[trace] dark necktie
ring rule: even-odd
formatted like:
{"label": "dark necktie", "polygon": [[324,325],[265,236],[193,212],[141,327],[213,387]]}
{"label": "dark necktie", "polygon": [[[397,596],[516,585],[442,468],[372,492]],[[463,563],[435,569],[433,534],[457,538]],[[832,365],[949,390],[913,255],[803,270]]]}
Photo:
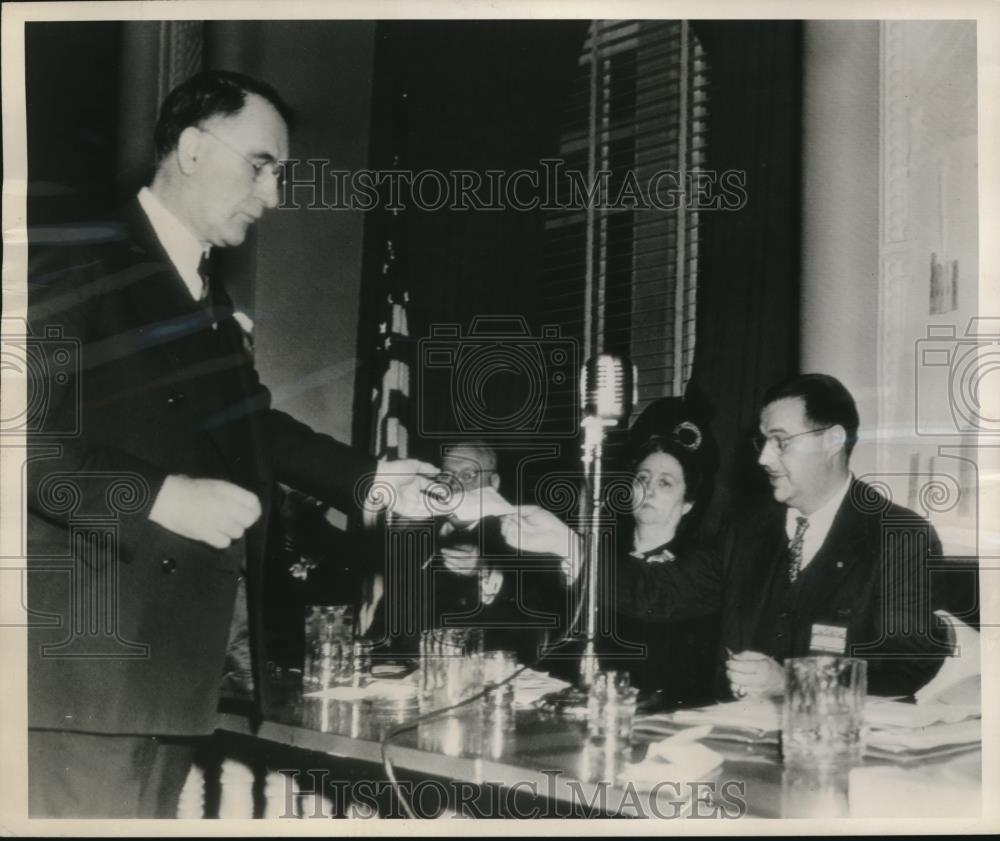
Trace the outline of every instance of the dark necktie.
{"label": "dark necktie", "polygon": [[203,283],[201,294],[199,300],[210,318],[213,329],[216,327],[216,318],[214,310],[214,302],[211,283],[211,263],[208,253],[203,253],[198,266],[198,273]]}
{"label": "dark necktie", "polygon": [[207,253],[203,253],[199,262],[197,271],[203,283],[200,300],[205,301],[210,301],[210,259]]}
{"label": "dark necktie", "polygon": [[808,518],[800,516],[796,518],[796,531],[788,546],[789,558],[789,580],[794,583],[797,579],[802,567],[804,533],[808,527],[809,523]]}

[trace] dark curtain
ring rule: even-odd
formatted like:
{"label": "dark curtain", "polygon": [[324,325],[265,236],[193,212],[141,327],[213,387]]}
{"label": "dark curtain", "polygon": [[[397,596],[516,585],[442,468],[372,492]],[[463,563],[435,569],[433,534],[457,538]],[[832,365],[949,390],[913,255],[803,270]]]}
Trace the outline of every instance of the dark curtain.
{"label": "dark curtain", "polygon": [[[539,159],[558,153],[561,109],[586,32],[588,21],[382,21],[377,25],[371,166],[417,172],[467,170],[485,175],[488,170],[539,170]],[[376,313],[385,293],[381,280],[389,239],[398,263],[393,269],[402,287],[410,291],[409,324],[415,353],[417,338],[429,336],[433,325],[457,324],[465,334],[475,317],[526,316],[532,336],[538,336],[537,310],[543,246],[543,212],[535,210],[420,209],[403,197],[406,208],[397,216],[385,211],[371,211],[366,219],[366,248],[358,354],[361,362],[356,389],[354,441],[363,447],[371,433],[370,395],[376,378],[369,358],[378,335]],[[414,356],[413,411],[421,399],[423,424],[411,421],[411,453],[438,462],[442,437],[455,427],[450,393],[435,391],[439,380],[428,378],[430,394],[418,394],[417,360]],[[490,377],[486,398],[490,417],[509,417],[525,404],[520,379],[500,373]],[[513,472],[503,476],[505,493],[515,493]],[[502,472],[517,463],[515,457],[503,458]],[[483,435],[499,441],[504,435],[486,430]]]}
{"label": "dark curtain", "polygon": [[694,24],[710,59],[712,81],[709,102],[709,166],[716,171],[737,170],[745,173],[747,202],[740,210],[704,212],[697,306],[697,336],[692,382],[707,395],[716,408],[713,426],[719,442],[721,467],[712,501],[702,526],[709,532],[724,524],[725,512],[768,490],[748,437],[756,426],[762,393],[770,385],[798,371],[799,323],[799,265],[801,122],[801,24],[797,22],[716,22]]}
{"label": "dark curtain", "polygon": [[122,24],[117,22],[35,22],[25,25],[25,77],[28,180],[27,197],[28,222],[31,226],[62,225],[99,217],[116,206],[115,181],[119,115],[119,89]]}

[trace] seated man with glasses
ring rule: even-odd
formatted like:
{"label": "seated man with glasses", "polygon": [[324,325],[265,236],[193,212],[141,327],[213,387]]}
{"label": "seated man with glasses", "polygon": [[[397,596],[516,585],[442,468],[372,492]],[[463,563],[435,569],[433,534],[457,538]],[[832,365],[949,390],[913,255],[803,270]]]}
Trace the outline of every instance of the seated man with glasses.
{"label": "seated man with glasses", "polygon": [[[388,599],[410,599],[426,593],[420,607],[420,628],[461,627],[482,629],[487,650],[512,650],[522,664],[537,661],[544,643],[558,636],[565,607],[559,559],[548,555],[549,565],[539,562],[545,553],[528,552],[524,560],[504,537],[503,522],[519,510],[500,494],[497,450],[482,441],[468,441],[444,447],[438,484],[450,492],[439,504],[440,516],[435,520],[432,552],[421,566],[422,584],[410,591],[387,594]],[[417,639],[387,630],[382,631],[392,638],[392,649],[399,654],[416,652]],[[373,624],[384,625],[386,605],[382,605],[382,614]]]}
{"label": "seated man with glasses", "polygon": [[853,655],[868,661],[868,692],[881,695],[911,695],[935,675],[949,649],[946,640],[935,637],[927,559],[941,556],[941,543],[929,521],[894,503],[850,473],[849,458],[857,437],[859,419],[854,399],[838,379],[822,374],[805,374],[771,388],[765,395],[757,439],[760,465],[769,477],[773,498],[764,508],[736,517],[715,546],[705,552],[703,563],[638,565],[619,571],[615,595],[619,604],[653,619],[680,620],[720,612],[722,624],[717,670],[718,695],[780,694],[784,687],[784,659],[815,654]]}
{"label": "seated man with glasses", "polygon": [[733,695],[781,692],[785,681],[781,662],[788,657],[827,653],[864,657],[868,662],[868,690],[877,694],[908,695],[927,682],[939,668],[947,649],[933,638],[927,557],[941,557],[941,544],[931,524],[916,514],[894,504],[850,472],[849,458],[857,438],[859,420],[854,398],[836,378],[820,374],[806,374],[772,388],[765,395],[756,442],[776,503],[735,526],[726,538],[720,554],[726,678]]}

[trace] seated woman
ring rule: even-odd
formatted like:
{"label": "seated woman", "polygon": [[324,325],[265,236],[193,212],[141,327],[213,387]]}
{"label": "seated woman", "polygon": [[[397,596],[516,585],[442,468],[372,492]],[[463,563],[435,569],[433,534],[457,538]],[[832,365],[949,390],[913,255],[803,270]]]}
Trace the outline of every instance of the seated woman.
{"label": "seated woman", "polygon": [[[698,518],[709,497],[719,456],[706,422],[707,410],[697,402],[667,397],[650,405],[634,425],[630,434],[634,476],[629,517],[623,518],[615,552],[615,572],[612,587],[616,605],[615,638],[597,641],[603,668],[630,671],[633,684],[644,690],[644,707],[659,708],[706,703],[714,699],[713,682],[719,645],[719,618],[717,605],[687,604],[681,614],[668,620],[653,619],[659,587],[666,586],[654,572],[659,564],[675,564],[683,574],[703,575],[706,552],[694,535]],[[517,549],[566,557],[565,572],[570,582],[579,582],[581,542],[556,516],[540,508],[524,506],[516,514],[502,518],[504,538]]]}
{"label": "seated woman", "polygon": [[[648,436],[634,448],[631,523],[621,523],[614,580],[617,608],[615,627],[618,640],[605,642],[602,659],[606,668],[629,670],[633,685],[644,691],[648,707],[672,707],[710,702],[712,698],[715,659],[719,642],[719,614],[695,616],[678,621],[657,620],[642,602],[631,597],[634,589],[617,585],[643,578],[643,566],[659,564],[696,565],[702,561],[693,535],[697,516],[710,491],[713,468],[712,458],[706,456],[712,446],[703,427],[690,420],[678,420],[662,433]],[[635,652],[637,645],[645,649],[643,655]]]}

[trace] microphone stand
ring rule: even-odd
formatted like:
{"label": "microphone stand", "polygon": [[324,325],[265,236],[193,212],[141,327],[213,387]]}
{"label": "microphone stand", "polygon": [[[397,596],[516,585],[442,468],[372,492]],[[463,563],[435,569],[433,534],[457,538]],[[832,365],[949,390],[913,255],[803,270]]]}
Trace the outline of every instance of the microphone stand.
{"label": "microphone stand", "polygon": [[596,651],[600,524],[599,515],[601,503],[603,438],[605,421],[595,415],[588,415],[581,423],[584,433],[581,459],[584,469],[584,483],[591,488],[589,515],[589,527],[585,544],[584,571],[586,578],[586,592],[587,608],[585,632],[585,647],[580,662],[579,687],[586,690],[593,684],[598,668],[598,660]]}
{"label": "microphone stand", "polygon": [[[585,644],[581,659],[577,684],[545,696],[542,708],[569,716],[581,718],[587,715],[589,693],[599,670],[599,663],[596,649],[599,584],[603,442],[606,428],[616,426],[628,413],[629,407],[636,402],[635,386],[636,375],[624,360],[608,354],[602,354],[587,361],[581,374],[581,402],[586,415],[581,422],[583,437],[581,458],[584,475],[584,487],[590,490],[588,525],[584,546],[583,573],[586,577],[586,608]],[[587,499],[586,489],[582,496]]]}
{"label": "microphone stand", "polygon": [[584,437],[581,460],[584,468],[584,484],[591,489],[588,516],[589,521],[584,548],[583,574],[586,578],[586,605],[585,646],[581,656],[577,683],[559,691],[546,695],[543,701],[544,709],[581,721],[588,715],[589,692],[599,670],[599,663],[596,650],[599,558],[600,513],[602,480],[602,458],[604,427],[615,424],[592,413],[581,421]]}

